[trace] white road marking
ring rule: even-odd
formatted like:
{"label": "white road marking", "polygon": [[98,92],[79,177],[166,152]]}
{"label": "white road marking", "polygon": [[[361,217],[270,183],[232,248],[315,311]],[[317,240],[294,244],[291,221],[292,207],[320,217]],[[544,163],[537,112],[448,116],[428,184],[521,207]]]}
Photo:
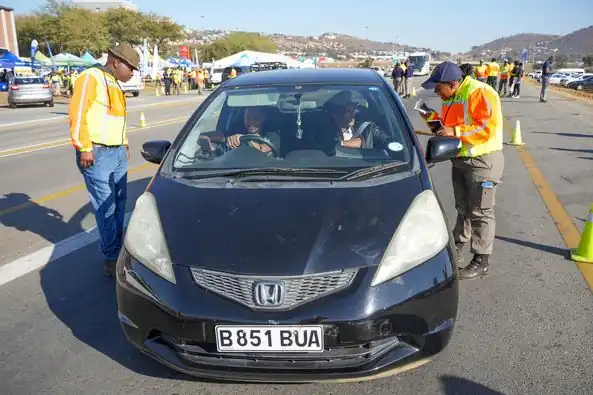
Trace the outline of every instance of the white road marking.
{"label": "white road marking", "polygon": [[[31,272],[42,268],[46,265],[85,247],[99,240],[99,235],[96,226],[59,242],[43,248],[35,252],[4,265],[0,266],[0,286],[8,283]],[[126,214],[125,219],[126,227],[132,212]]]}

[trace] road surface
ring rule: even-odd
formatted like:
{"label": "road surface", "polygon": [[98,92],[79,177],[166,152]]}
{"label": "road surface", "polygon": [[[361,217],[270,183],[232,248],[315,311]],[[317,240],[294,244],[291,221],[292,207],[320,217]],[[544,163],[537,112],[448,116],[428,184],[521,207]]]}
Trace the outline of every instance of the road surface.
{"label": "road surface", "polygon": [[[271,385],[203,383],[173,372],[141,355],[126,342],[117,319],[113,281],[101,276],[102,267],[94,232],[88,232],[94,222],[71,147],[63,140],[68,131],[63,119],[0,127],[0,254],[0,378],[2,393],[11,394],[247,394],[442,394],[590,394],[593,387],[593,296],[584,275],[574,263],[566,259],[566,244],[578,242],[578,230],[592,201],[593,107],[552,93],[548,104],[539,104],[537,88],[525,84],[521,99],[504,99],[504,113],[508,119],[506,139],[519,119],[526,147],[505,146],[506,170],[497,197],[497,238],[489,276],[461,283],[459,316],[455,334],[447,350],[431,363],[402,375],[371,382],[343,384]],[[189,102],[144,110],[150,128],[137,129],[129,134],[132,149],[129,208],[145,187],[155,167],[142,161],[138,151],[144,139],[172,139],[198,102]],[[454,215],[449,163],[443,163],[432,169],[432,176],[451,220]],[[41,117],[37,112],[6,116],[8,110],[0,109],[3,124]],[[438,107],[438,100],[431,92],[418,91],[431,107]],[[409,99],[408,108],[417,129],[426,129],[411,108],[415,99]],[[593,272],[582,265],[590,281]],[[139,117],[137,109],[129,117]]]}

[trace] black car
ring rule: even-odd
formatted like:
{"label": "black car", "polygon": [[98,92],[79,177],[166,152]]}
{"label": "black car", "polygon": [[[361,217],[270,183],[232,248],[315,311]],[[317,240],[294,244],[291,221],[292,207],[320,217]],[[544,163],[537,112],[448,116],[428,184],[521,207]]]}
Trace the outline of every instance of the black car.
{"label": "black car", "polygon": [[274,71],[246,74],[223,83],[194,113],[174,141],[146,141],[141,150],[146,161],[161,164],[144,194],[138,199],[125,236],[125,245],[117,264],[118,315],[127,338],[144,353],[174,369],[197,377],[243,381],[282,382],[331,381],[383,377],[426,362],[448,344],[454,328],[458,305],[458,276],[450,230],[427,169],[428,164],[455,158],[461,144],[457,138],[433,137],[428,142],[425,156],[400,99],[388,83],[371,69],[315,69]]}

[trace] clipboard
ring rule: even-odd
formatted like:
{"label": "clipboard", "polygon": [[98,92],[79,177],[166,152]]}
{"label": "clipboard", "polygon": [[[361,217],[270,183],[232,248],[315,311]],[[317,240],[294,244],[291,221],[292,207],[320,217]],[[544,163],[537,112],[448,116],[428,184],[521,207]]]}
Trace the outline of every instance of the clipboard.
{"label": "clipboard", "polygon": [[426,121],[427,124],[431,130],[432,133],[436,134],[436,132],[443,128],[443,123],[439,120],[429,120],[431,121]]}

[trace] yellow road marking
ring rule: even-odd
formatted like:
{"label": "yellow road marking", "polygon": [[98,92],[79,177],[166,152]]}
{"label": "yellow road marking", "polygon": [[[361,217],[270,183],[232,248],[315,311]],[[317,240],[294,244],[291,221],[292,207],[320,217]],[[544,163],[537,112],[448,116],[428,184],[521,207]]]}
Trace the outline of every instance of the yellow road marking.
{"label": "yellow road marking", "polygon": [[[161,103],[149,103],[145,105],[139,105],[129,109],[128,113],[142,112],[144,109],[154,107],[164,108],[175,107],[180,107],[202,103],[203,99],[194,101],[190,99],[169,103],[165,102]],[[30,121],[25,123],[30,123],[34,122],[39,123],[43,123],[60,122],[68,118],[67,113],[62,116],[57,116],[52,118],[48,118]],[[13,125],[9,124],[0,124],[0,129],[6,128],[8,129],[12,127],[17,128],[24,125],[18,123]],[[2,131],[0,130],[0,134]]]}
{"label": "yellow road marking", "polygon": [[[18,155],[37,151],[47,149],[63,146],[71,144],[71,140],[68,138],[57,140],[44,143],[36,144],[28,146],[0,151],[0,158]],[[128,128],[127,133],[129,134],[135,132],[178,123],[185,121],[190,117],[188,116],[183,116],[150,124],[142,128],[140,127],[134,127]]]}
{"label": "yellow road marking", "polygon": [[[518,146],[517,149],[520,157],[528,173],[557,228],[565,244],[569,249],[576,248],[579,244],[581,235],[579,230],[544,176],[538,167],[535,161],[525,146]],[[590,289],[593,290],[593,264],[577,262],[576,265],[581,272]],[[510,135],[513,133],[511,124],[505,119],[505,126]]]}
{"label": "yellow road marking", "polygon": [[[78,192],[86,190],[85,184],[82,183],[75,186],[28,201],[27,202],[0,210],[0,216],[14,213],[35,205],[41,205],[48,202],[71,195]],[[144,163],[144,164],[128,169],[128,174],[132,174],[151,168],[156,168],[157,166],[151,163]]]}

